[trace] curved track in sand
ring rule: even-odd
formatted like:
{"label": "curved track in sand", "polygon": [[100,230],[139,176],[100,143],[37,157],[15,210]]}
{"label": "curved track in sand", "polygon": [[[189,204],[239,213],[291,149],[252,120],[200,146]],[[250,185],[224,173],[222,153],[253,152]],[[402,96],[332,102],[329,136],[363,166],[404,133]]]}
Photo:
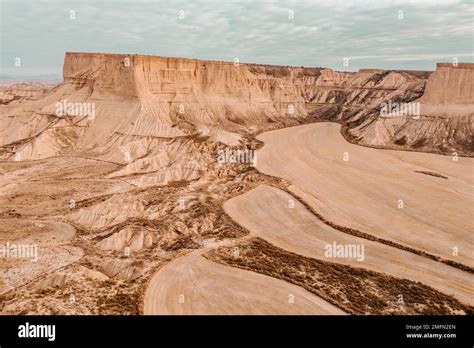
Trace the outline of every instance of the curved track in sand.
{"label": "curved track in sand", "polygon": [[144,314],[194,314],[211,315],[226,314],[230,315],[289,314],[309,315],[314,314],[345,314],[342,310],[298,286],[267,276],[218,264],[204,258],[198,253],[194,252],[183,257],[178,258],[162,268],[153,278],[146,292],[144,300]]}
{"label": "curved track in sand", "polygon": [[[339,124],[319,123],[269,132],[258,136],[266,144],[258,153],[258,171],[284,178],[294,183],[289,189],[328,219],[340,225],[354,228],[367,233],[472,266],[472,223],[468,217],[472,204],[472,159],[460,158],[457,163],[447,156],[370,149],[347,143],[339,132]],[[342,233],[324,224],[294,199],[294,208],[288,209],[289,195],[281,190],[262,186],[226,202],[225,209],[238,222],[250,230],[252,235],[258,236],[277,246],[303,255],[370,269],[425,283],[466,303],[473,304],[473,278],[470,274],[438,262],[395,248]],[[194,252],[171,262],[153,276],[145,293],[144,314],[342,314],[339,309],[301,288],[274,278],[213,263],[199,256],[208,249]],[[324,258],[324,246],[335,241],[339,243],[360,243],[366,245],[364,261]],[[448,179],[422,174],[414,171],[427,171],[445,175]],[[290,293],[301,300],[290,305],[287,300]],[[453,246],[460,250],[457,256],[452,255]],[[399,199],[403,199],[404,208],[398,208]],[[180,295],[184,295],[184,303],[179,303]],[[344,155],[349,155],[349,161],[344,161]]]}
{"label": "curved track in sand", "polygon": [[[287,179],[293,184],[288,189],[302,198],[323,216],[337,224],[352,228],[451,260],[470,266],[474,265],[472,250],[474,244],[472,215],[474,211],[474,158],[460,158],[454,162],[452,157],[432,154],[374,149],[350,144],[340,135],[340,126],[332,123],[317,123],[264,133],[257,137],[266,144],[257,153],[257,169],[263,173]],[[414,171],[426,171],[444,175],[446,179],[420,173]]]}
{"label": "curved track in sand", "polygon": [[[346,264],[355,267],[360,267],[414,281],[419,281],[447,294],[452,295],[464,303],[474,305],[474,275],[418,255],[386,245],[353,236],[336,230],[325,224],[311,213],[307,208],[296,200],[289,194],[279,189],[261,184],[255,189],[237,197],[231,199],[224,204],[224,209],[231,217],[254,235],[263,239],[278,247],[301,255],[326,261]],[[326,258],[325,253],[325,247],[335,242],[339,245],[356,244],[364,246],[364,258],[359,261],[355,258]],[[289,207],[289,200],[293,200],[293,208]]]}

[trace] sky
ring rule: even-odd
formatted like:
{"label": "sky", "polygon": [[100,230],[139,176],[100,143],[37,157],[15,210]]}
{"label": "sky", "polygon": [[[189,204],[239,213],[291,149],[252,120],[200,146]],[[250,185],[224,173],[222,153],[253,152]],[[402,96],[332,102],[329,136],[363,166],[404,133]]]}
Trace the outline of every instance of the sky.
{"label": "sky", "polygon": [[259,0],[137,0],[133,1],[115,0],[0,0],[0,75],[20,76],[61,75],[65,51],[76,51],[154,55],[232,61],[236,58],[241,62],[301,66],[327,67],[339,70],[355,71],[365,68],[434,70],[436,62],[445,61],[474,62],[474,0],[413,1],[355,0]]}

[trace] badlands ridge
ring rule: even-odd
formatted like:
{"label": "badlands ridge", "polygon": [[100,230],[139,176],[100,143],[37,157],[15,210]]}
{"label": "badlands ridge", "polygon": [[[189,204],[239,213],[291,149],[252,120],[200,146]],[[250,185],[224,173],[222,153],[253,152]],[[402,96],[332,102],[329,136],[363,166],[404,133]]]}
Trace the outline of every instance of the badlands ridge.
{"label": "badlands ridge", "polygon": [[[438,64],[435,72],[364,70],[354,73],[321,68],[289,67],[147,56],[88,53],[66,53],[61,84],[13,96],[15,88],[7,88],[0,109],[0,245],[36,245],[38,261],[15,257],[0,257],[0,312],[26,314],[462,314],[473,313],[474,263],[472,257],[473,163],[474,63]],[[327,257],[325,248],[332,244],[364,246],[364,258]],[[219,154],[231,151],[256,151],[255,162],[219,161]],[[383,113],[385,105],[404,105],[398,112]]]}

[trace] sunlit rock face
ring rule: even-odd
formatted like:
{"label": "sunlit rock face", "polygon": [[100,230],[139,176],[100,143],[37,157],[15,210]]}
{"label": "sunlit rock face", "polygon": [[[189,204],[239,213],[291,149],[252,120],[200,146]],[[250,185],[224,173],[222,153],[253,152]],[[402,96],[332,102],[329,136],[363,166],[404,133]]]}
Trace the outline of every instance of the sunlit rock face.
{"label": "sunlit rock face", "polygon": [[[334,71],[330,69],[260,65],[150,56],[88,53],[66,53],[63,71],[64,82],[37,100],[18,100],[2,107],[0,123],[0,145],[3,145],[2,159],[13,159],[17,154],[24,159],[41,159],[61,154],[80,153],[120,162],[124,146],[149,147],[151,143],[173,138],[205,133],[224,143],[237,144],[240,135],[252,134],[263,130],[318,120],[331,120],[343,123],[343,132],[348,140],[365,145],[446,153],[456,151],[462,154],[472,154],[473,64],[460,63],[456,68],[451,64],[439,64],[435,72],[385,71],[378,69],[362,69],[356,73]],[[382,104],[387,103],[420,103],[418,115],[404,115],[384,118],[380,111]],[[72,108],[64,114],[58,113],[58,104]]]}

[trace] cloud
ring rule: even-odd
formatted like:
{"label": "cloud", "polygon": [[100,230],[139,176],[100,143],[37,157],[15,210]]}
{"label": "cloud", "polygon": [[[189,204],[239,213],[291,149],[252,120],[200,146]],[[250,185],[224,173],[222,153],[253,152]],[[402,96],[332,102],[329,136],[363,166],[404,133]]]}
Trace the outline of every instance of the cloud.
{"label": "cloud", "polygon": [[[87,51],[178,56],[218,60],[233,60],[236,56],[243,62],[252,62],[287,65],[324,66],[340,69],[348,69],[342,65],[342,57],[352,57],[349,69],[354,70],[363,67],[433,69],[435,61],[453,56],[472,61],[472,42],[474,6],[470,0],[419,1],[399,0],[394,1],[344,0],[217,1],[213,0],[138,0],[131,2],[111,0],[101,2],[72,0],[67,2],[38,0],[1,0],[0,61],[1,72],[16,73],[36,70],[40,73],[60,72],[65,51]],[[22,57],[23,67],[19,69],[13,66],[15,57]],[[70,19],[70,11],[75,11],[75,19]]]}

